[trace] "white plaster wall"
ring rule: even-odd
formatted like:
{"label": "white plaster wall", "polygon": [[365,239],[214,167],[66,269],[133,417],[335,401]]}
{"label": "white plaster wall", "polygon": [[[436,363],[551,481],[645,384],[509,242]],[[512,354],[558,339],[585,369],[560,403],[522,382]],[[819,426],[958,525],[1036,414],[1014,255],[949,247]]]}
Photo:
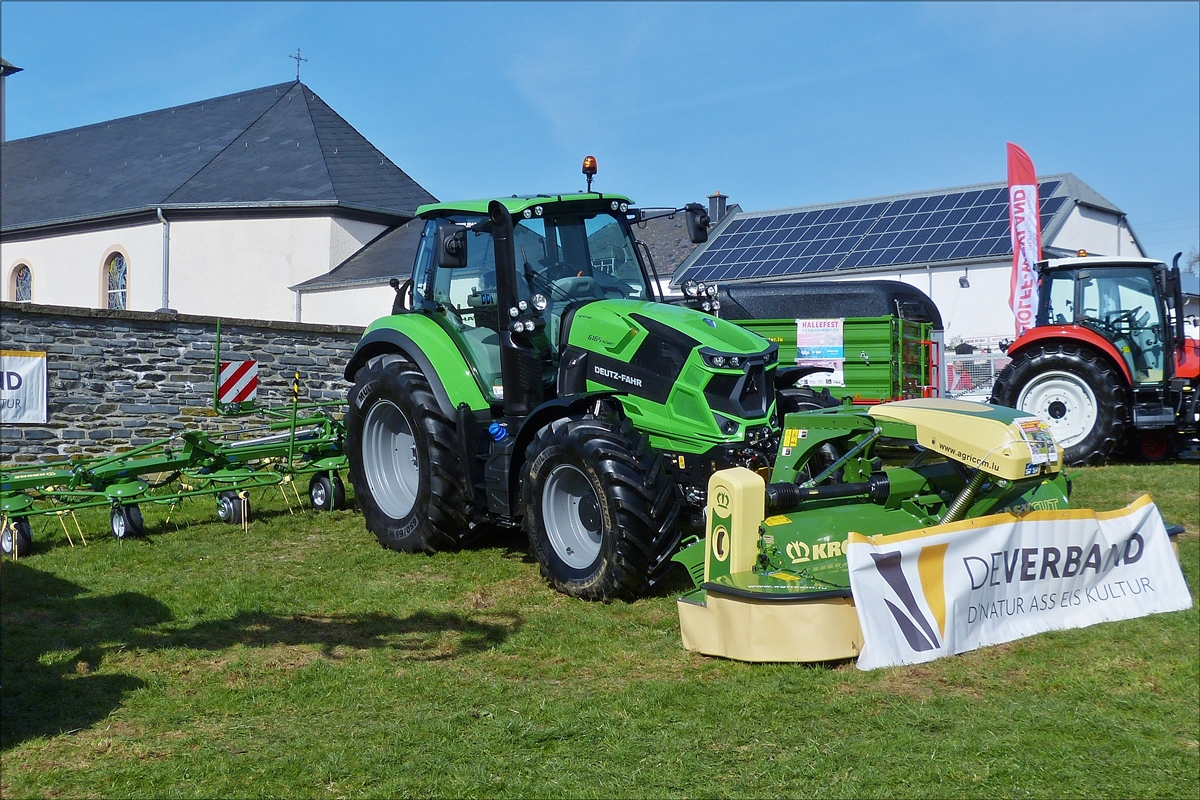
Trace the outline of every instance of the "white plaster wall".
{"label": "white plaster wall", "polygon": [[330,223],[331,230],[330,243],[330,261],[324,272],[331,270],[339,265],[369,242],[386,230],[386,226],[373,223],[331,218]]}
{"label": "white plaster wall", "polygon": [[[1007,262],[995,262],[977,266],[934,269],[927,272],[923,267],[909,271],[883,272],[845,276],[840,280],[898,280],[921,290],[931,297],[942,315],[946,342],[955,337],[970,338],[999,337],[1011,338],[1015,336],[1013,317],[1008,304],[1011,265]],[[966,274],[970,287],[961,288],[958,281]],[[822,275],[821,280],[830,279]]]}
{"label": "white plaster wall", "polygon": [[1043,245],[1069,250],[1085,249],[1092,255],[1139,257],[1144,256],[1131,235],[1128,225],[1122,221],[1118,228],[1119,215],[1079,205],[1075,205],[1052,241],[1043,241]]}
{"label": "white plaster wall", "polygon": [[38,240],[0,242],[0,266],[4,270],[0,285],[0,299],[12,301],[12,272],[20,262],[27,264],[33,273],[32,299],[34,303],[100,308],[107,308],[105,263],[112,252],[123,252],[127,263],[127,306],[130,310],[153,311],[161,306],[162,229],[158,223],[58,236]]}
{"label": "white plaster wall", "polygon": [[366,326],[378,318],[390,313],[395,292],[388,284],[329,291],[305,293],[302,297],[302,310],[301,321],[307,323],[351,325]]}
{"label": "white plaster wall", "polygon": [[295,295],[287,287],[329,270],[331,229],[330,217],[322,216],[297,218],[178,221],[171,224],[170,297],[171,307],[183,313],[287,321],[295,320]]}

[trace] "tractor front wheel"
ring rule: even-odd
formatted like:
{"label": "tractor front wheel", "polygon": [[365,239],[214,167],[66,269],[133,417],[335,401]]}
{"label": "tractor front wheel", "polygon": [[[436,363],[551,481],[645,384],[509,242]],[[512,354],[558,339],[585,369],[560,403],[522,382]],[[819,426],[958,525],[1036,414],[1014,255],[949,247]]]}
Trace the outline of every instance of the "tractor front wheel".
{"label": "tractor front wheel", "polygon": [[1040,417],[1048,424],[1063,452],[1064,462],[1069,465],[1095,464],[1107,458],[1120,438],[1125,422],[1126,404],[1122,378],[1104,359],[1092,350],[1069,343],[1048,343],[1022,351],[999,375],[993,388],[991,402],[1015,408]]}
{"label": "tractor front wheel", "polygon": [[346,417],[346,444],[352,483],[367,525],[383,547],[404,552],[434,552],[461,546],[471,528],[462,479],[464,472],[453,424],[442,414],[427,379],[413,363],[397,359],[380,359],[359,372],[349,396],[349,410]]}
{"label": "tractor front wheel", "polygon": [[523,483],[524,526],[543,577],[560,593],[589,600],[633,599],[646,593],[665,575],[680,538],[677,492],[659,457],[627,423],[588,417],[559,419],[542,429],[528,448]]}

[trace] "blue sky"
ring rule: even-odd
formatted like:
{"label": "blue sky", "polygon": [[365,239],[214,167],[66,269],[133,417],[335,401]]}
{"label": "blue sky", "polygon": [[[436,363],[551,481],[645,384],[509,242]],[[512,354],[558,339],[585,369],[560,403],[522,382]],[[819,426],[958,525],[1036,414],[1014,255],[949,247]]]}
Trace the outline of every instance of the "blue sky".
{"label": "blue sky", "polygon": [[1005,141],[1023,145],[1041,174],[1072,172],[1125,211],[1151,256],[1167,259],[1200,243],[1200,3],[933,4],[647,3],[31,3],[6,0],[0,6],[0,55],[25,70],[7,81],[7,135],[15,139],[287,81],[296,73],[288,54],[303,49],[302,80],[416,180],[441,199],[583,188],[579,164],[586,153],[600,160],[596,189],[630,194],[642,206],[683,204],[719,190],[750,211],[1005,180]]}

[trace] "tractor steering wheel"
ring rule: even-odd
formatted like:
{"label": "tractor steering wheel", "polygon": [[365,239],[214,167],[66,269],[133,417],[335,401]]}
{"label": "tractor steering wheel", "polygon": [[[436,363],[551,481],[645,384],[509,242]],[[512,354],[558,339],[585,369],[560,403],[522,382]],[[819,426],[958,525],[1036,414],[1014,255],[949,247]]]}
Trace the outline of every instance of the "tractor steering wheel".
{"label": "tractor steering wheel", "polygon": [[1106,324],[1111,328],[1118,329],[1123,323],[1131,330],[1137,326],[1137,314],[1142,310],[1142,306],[1138,306],[1130,310],[1107,314]]}

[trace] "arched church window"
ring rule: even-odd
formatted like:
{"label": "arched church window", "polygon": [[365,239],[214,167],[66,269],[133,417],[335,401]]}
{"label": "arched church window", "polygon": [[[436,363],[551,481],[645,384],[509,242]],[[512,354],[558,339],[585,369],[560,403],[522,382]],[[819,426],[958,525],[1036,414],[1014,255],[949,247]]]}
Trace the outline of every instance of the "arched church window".
{"label": "arched church window", "polygon": [[127,267],[125,257],[119,253],[114,253],[108,260],[106,264],[107,288],[107,308],[111,310],[124,310],[127,306]]}
{"label": "arched church window", "polygon": [[14,271],[13,276],[13,297],[16,302],[32,302],[32,272],[28,265],[23,264],[19,264]]}

